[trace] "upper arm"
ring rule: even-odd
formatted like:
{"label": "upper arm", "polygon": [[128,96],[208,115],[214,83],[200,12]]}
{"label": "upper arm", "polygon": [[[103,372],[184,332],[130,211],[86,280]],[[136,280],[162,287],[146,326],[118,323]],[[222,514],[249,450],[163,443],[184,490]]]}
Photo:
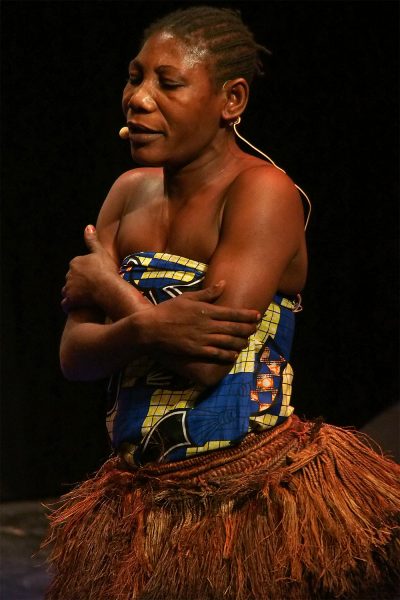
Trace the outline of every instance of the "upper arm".
{"label": "upper arm", "polygon": [[237,307],[257,309],[263,314],[277,290],[283,275],[291,262],[295,257],[304,243],[304,216],[300,197],[292,181],[283,172],[271,167],[256,167],[241,173],[228,191],[222,224],[219,243],[208,268],[205,286],[222,279],[226,280],[225,291],[217,303]]}

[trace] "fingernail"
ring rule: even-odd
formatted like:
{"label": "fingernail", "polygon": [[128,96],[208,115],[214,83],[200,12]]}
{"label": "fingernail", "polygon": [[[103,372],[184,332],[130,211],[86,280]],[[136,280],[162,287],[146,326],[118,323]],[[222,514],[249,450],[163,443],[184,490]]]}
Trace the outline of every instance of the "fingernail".
{"label": "fingernail", "polygon": [[94,226],[92,225],[88,225],[86,228],[86,232],[90,233],[94,233],[96,230]]}
{"label": "fingernail", "polygon": [[257,319],[258,321],[261,320],[261,316],[263,316],[259,313],[257,313]]}

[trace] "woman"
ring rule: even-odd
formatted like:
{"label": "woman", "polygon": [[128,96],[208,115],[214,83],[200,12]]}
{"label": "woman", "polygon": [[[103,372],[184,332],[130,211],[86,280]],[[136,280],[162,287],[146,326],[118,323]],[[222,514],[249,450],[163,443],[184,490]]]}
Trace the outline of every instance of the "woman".
{"label": "woman", "polygon": [[298,294],[305,283],[307,264],[302,203],[296,187],[282,171],[242,151],[237,145],[233,126],[245,111],[252,79],[260,70],[260,48],[234,11],[197,6],[168,15],[147,29],[139,54],[130,64],[123,100],[133,160],[142,166],[121,176],[113,186],[98,216],[97,231],[89,225],[84,235],[92,254],[72,260],[63,295],[68,318],[61,344],[61,364],[67,378],[92,379],[112,375],[117,401],[110,415],[116,457],[107,462],[98,475],[67,495],[52,519],[54,581],[47,598],[145,599],[174,600],[359,597],[394,585],[398,467],[372,452],[352,433],[298,421],[290,404],[292,372],[288,361]]}

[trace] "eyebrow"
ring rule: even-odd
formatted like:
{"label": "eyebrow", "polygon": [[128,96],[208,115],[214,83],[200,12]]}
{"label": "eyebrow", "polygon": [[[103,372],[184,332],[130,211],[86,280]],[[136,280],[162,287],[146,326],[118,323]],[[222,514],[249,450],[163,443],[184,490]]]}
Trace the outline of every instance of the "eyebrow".
{"label": "eyebrow", "polygon": [[[159,65],[154,71],[159,72],[167,69],[171,69],[176,72],[181,72],[175,66],[166,64],[167,65]],[[143,69],[143,64],[137,59],[133,59],[129,64],[128,68],[138,67],[142,69]]]}

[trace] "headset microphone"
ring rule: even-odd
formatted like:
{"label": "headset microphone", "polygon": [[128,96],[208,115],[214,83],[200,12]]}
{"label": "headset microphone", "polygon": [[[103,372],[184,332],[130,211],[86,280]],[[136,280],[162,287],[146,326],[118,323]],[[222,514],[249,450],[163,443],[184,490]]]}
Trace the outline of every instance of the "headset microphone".
{"label": "headset microphone", "polygon": [[128,127],[125,126],[120,129],[119,134],[120,138],[124,139],[128,139],[129,137],[129,131]]}

